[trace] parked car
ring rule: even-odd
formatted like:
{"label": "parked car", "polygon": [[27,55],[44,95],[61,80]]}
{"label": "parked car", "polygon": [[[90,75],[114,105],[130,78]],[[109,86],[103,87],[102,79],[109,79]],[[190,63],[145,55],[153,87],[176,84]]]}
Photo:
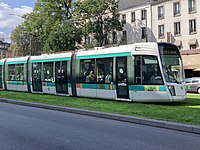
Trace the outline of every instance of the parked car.
{"label": "parked car", "polygon": [[185,79],[186,84],[187,92],[194,92],[200,94],[200,77],[191,77],[193,78],[189,78]]}

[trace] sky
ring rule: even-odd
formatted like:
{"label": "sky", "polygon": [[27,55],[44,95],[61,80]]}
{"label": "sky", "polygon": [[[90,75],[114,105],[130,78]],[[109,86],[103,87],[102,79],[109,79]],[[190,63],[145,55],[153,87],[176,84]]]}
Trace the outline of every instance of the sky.
{"label": "sky", "polygon": [[13,29],[17,26],[21,24],[23,22],[23,18],[21,18],[22,15],[28,13],[32,12],[34,7],[34,5],[37,0],[0,0],[0,39],[3,38],[4,38],[5,42],[10,42],[10,34]]}

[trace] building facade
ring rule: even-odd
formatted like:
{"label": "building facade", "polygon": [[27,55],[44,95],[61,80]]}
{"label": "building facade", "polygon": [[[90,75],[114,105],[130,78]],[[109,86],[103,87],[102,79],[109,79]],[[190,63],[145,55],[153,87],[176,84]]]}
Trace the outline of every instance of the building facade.
{"label": "building facade", "polygon": [[197,58],[200,58],[200,44],[199,46],[200,38],[200,28],[198,28],[198,25],[200,25],[200,0],[158,0],[156,1],[154,0],[151,5],[152,9],[152,31],[154,34],[156,41],[170,42],[175,44],[179,47],[181,55],[182,55],[183,63],[186,75],[186,77],[199,76],[200,76],[200,63]]}
{"label": "building facade", "polygon": [[200,12],[197,10],[200,10],[200,1],[198,0],[162,0],[158,1],[152,2],[152,31],[154,34],[156,40],[158,41],[162,41],[174,43],[181,49],[179,50],[186,50],[195,49],[199,48],[200,36],[200,28],[196,28],[198,27],[196,26],[200,24]]}
{"label": "building facade", "polygon": [[10,44],[3,41],[5,40],[2,38],[0,40],[0,59],[7,58],[9,57],[9,53],[8,53],[10,46]]}
{"label": "building facade", "polygon": [[[183,60],[186,77],[196,76],[200,76],[200,62],[196,60],[200,57],[200,28],[197,26],[200,25],[200,0],[155,0],[139,1],[135,0],[129,7],[123,7],[119,9],[121,16],[120,20],[124,21],[124,26],[123,31],[118,33],[119,39],[118,44],[125,39],[127,44],[146,41],[151,42],[170,42],[175,44],[179,47]],[[126,0],[120,3],[129,3],[129,0]]]}
{"label": "building facade", "polygon": [[151,28],[152,28],[151,23],[151,6],[149,0],[137,0],[133,1],[129,0],[124,0],[126,1],[120,1],[119,3],[120,19],[123,24],[123,31],[118,32],[118,44],[130,44],[140,42],[152,41],[152,37]]}

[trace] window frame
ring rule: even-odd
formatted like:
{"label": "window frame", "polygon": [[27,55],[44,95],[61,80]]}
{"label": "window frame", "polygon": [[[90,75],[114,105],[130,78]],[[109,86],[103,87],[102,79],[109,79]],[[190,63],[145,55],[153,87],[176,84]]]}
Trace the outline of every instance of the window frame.
{"label": "window frame", "polygon": [[196,0],[188,0],[188,9],[189,15],[191,13],[195,13],[196,11]]}
{"label": "window frame", "polygon": [[126,24],[126,14],[122,14],[122,24]]}
{"label": "window frame", "polygon": [[174,22],[174,35],[177,36],[181,35],[181,23],[179,22]]}
{"label": "window frame", "polygon": [[180,2],[176,2],[173,4],[174,8],[174,16],[180,16],[181,14]]}
{"label": "window frame", "polygon": [[[42,72],[43,76],[43,82],[55,82],[54,71],[54,63],[52,62],[44,62],[43,65],[42,69],[43,67],[43,74]],[[45,70],[46,68],[50,70]],[[50,63],[51,65],[52,66],[49,65]],[[47,67],[45,66],[48,65]],[[47,68],[50,67],[52,68]],[[46,72],[49,71],[51,72]]]}
{"label": "window frame", "polygon": [[[26,81],[26,75],[24,67],[25,67],[25,64],[8,64],[8,73],[6,74],[7,78],[6,76],[7,81],[19,81],[23,82]],[[12,75],[10,75],[10,71],[12,70],[12,72],[13,70]],[[11,78],[9,77],[11,76]],[[14,68],[11,68],[12,67]]]}
{"label": "window frame", "polygon": [[158,37],[160,38],[164,38],[165,36],[165,31],[163,23],[162,25],[158,25]]}
{"label": "window frame", "polygon": [[[161,70],[159,64],[159,60],[157,56],[147,55],[133,55],[134,67],[134,79],[133,84],[136,85],[164,85],[164,81],[163,79]],[[145,64],[145,57],[146,59],[151,58],[157,62],[154,65],[153,63]],[[152,79],[159,76],[161,77],[160,79],[161,83],[152,82],[155,80],[151,80],[151,77],[153,77]],[[157,69],[157,73],[159,73],[155,76],[156,71],[153,69]],[[146,66],[146,65],[150,65],[151,66]],[[156,68],[153,66],[156,65]],[[146,74],[145,72],[144,70],[146,70]]]}
{"label": "window frame", "polygon": [[[90,59],[81,59],[80,62],[79,82],[82,83],[92,84],[96,83],[95,80],[96,82],[95,76],[96,78],[96,62],[94,58]],[[92,73],[89,72],[93,71],[92,72]]]}
{"label": "window frame", "polygon": [[164,6],[158,6],[158,20],[164,19],[165,17]]}
{"label": "window frame", "polygon": [[135,12],[131,12],[131,22],[135,22],[136,18],[135,17]]}
{"label": "window frame", "polygon": [[122,41],[126,43],[127,43],[127,32],[128,31],[124,30],[122,32]]}
{"label": "window frame", "polygon": [[141,20],[146,20],[147,16],[147,12],[144,8],[144,10],[141,10]]}
{"label": "window frame", "polygon": [[197,32],[197,28],[196,19],[192,19],[190,20],[189,21],[189,34],[195,34]]}
{"label": "window frame", "polygon": [[[96,62],[96,83],[99,84],[111,84],[113,81],[113,57],[109,57],[107,58],[98,58],[95,60]],[[103,74],[99,75],[97,73],[99,73],[99,70],[97,69],[103,70],[103,72],[102,70]],[[99,69],[101,68],[98,66],[100,63],[98,62],[104,62],[102,63],[101,64],[102,66],[103,64],[103,68]]]}

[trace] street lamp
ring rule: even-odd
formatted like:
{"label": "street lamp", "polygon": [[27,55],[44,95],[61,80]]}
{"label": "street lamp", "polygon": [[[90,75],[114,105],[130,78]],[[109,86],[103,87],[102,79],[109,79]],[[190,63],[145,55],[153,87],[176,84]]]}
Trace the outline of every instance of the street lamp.
{"label": "street lamp", "polygon": [[[32,47],[32,40],[34,36],[35,38],[38,37],[34,34],[30,32],[23,32],[22,35],[28,35],[29,37],[29,41],[30,49],[29,47],[30,53],[31,56],[33,54]],[[35,31],[36,33],[38,32],[36,31]]]}

